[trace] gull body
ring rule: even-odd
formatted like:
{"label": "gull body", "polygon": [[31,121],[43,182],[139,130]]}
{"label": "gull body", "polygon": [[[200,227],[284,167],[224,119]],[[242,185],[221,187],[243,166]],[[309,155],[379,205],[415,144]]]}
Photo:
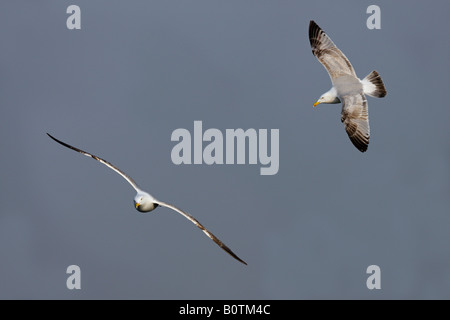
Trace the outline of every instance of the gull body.
{"label": "gull body", "polygon": [[309,37],[313,55],[319,60],[326,69],[329,74],[333,87],[321,96],[313,106],[316,106],[323,103],[330,104],[342,103],[341,122],[343,122],[347,133],[351,141],[359,151],[364,152],[367,150],[370,136],[370,132],[366,94],[370,96],[379,98],[384,97],[387,93],[383,82],[377,71],[373,71],[362,80],[357,77],[354,69],[350,62],[342,52],[316,23],[311,20],[309,27]]}
{"label": "gull body", "polygon": [[156,200],[153,196],[148,193],[141,190],[136,194],[136,195],[134,199],[134,204],[136,209],[141,212],[148,212],[152,211],[158,207],[157,201]]}
{"label": "gull body", "polygon": [[207,235],[212,240],[220,247],[235,259],[244,264],[247,265],[247,263],[241,259],[232,251],[227,246],[208,230],[197,220],[192,216],[186,212],[172,205],[157,199],[148,193],[139,188],[135,181],[118,168],[107,161],[92,154],[61,141],[47,133],[49,137],[58,143],[66,147],[98,161],[115,171],[125,179],[136,191],[136,195],[134,198],[134,203],[135,209],[141,212],[151,212],[159,206],[168,208],[180,214],[193,223]]}

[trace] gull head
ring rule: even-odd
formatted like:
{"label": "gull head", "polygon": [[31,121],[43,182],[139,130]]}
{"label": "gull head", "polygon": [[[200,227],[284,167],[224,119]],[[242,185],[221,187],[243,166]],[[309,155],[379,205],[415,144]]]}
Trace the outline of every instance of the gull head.
{"label": "gull head", "polygon": [[334,87],[332,88],[321,96],[316,103],[313,104],[314,107],[322,103],[333,104],[340,103],[340,99],[337,97],[337,93],[335,88]]}
{"label": "gull head", "polygon": [[154,202],[155,200],[151,195],[145,192],[138,192],[135,197],[134,200],[134,204],[136,209],[141,212],[148,212],[154,210],[157,206],[158,208],[158,204]]}

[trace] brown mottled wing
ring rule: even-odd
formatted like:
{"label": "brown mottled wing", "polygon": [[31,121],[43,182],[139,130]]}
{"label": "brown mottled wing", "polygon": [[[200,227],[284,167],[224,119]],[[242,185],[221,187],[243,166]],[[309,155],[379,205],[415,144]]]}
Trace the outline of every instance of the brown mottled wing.
{"label": "brown mottled wing", "polygon": [[328,72],[330,77],[332,80],[343,75],[351,75],[355,77],[357,76],[350,62],[340,49],[337,48],[333,42],[319,26],[311,19],[309,27],[309,37],[313,55],[322,63]]}
{"label": "brown mottled wing", "polygon": [[211,239],[225,251],[229,254],[234,258],[244,264],[247,265],[247,263],[241,259],[235,254],[228,247],[209,231],[198,221],[192,216],[191,215],[176,207],[158,200],[154,200],[158,205],[166,207],[171,209],[179,213],[196,225],[199,228]]}
{"label": "brown mottled wing", "polygon": [[94,155],[82,150],[68,144],[59,140],[47,133],[48,136],[55,141],[64,146],[75,151],[92,158],[96,160],[110,168],[119,174],[132,185],[132,186],[138,193],[140,190],[135,181],[130,177],[118,168],[107,161]]}
{"label": "brown mottled wing", "polygon": [[346,131],[352,143],[359,151],[364,152],[367,150],[369,142],[370,133],[368,109],[367,100],[363,94],[358,94],[341,97],[342,105],[341,121],[344,123]]}

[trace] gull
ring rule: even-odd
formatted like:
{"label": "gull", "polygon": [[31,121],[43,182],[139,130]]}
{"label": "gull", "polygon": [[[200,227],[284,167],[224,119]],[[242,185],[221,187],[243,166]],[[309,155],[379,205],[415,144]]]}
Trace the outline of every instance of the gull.
{"label": "gull", "polygon": [[387,93],[383,82],[378,72],[374,70],[362,80],[357,77],[353,67],[347,58],[342,52],[319,26],[311,19],[309,27],[309,38],[313,54],[321,63],[326,69],[330,76],[333,87],[321,96],[318,101],[314,103],[314,107],[321,103],[336,104],[342,102],[341,122],[343,122],[347,133],[352,143],[359,151],[364,152],[368,149],[370,131],[368,113],[368,106],[365,94],[374,97],[383,98]]}
{"label": "gull", "polygon": [[175,211],[183,216],[193,223],[199,228],[220,247],[238,261],[246,265],[248,264],[235,254],[221,241],[209,231],[197,220],[192,216],[184,211],[170,204],[158,200],[148,193],[140,189],[134,180],[118,168],[107,161],[92,154],[77,148],[59,140],[47,133],[50,138],[62,145],[66,147],[96,160],[110,168],[123,177],[135,189],[137,193],[134,199],[135,208],[141,212],[149,212],[155,209],[159,206],[166,207]]}

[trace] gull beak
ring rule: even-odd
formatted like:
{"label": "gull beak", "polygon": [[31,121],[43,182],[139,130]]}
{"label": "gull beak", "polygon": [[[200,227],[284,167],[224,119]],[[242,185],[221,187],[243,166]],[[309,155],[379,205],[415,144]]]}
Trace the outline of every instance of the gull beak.
{"label": "gull beak", "polygon": [[312,107],[315,107],[322,102],[318,101],[312,105],[314,106]]}
{"label": "gull beak", "polygon": [[136,210],[140,205],[140,203],[136,202]]}

